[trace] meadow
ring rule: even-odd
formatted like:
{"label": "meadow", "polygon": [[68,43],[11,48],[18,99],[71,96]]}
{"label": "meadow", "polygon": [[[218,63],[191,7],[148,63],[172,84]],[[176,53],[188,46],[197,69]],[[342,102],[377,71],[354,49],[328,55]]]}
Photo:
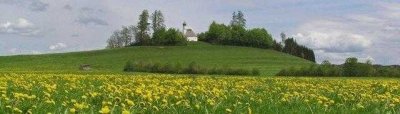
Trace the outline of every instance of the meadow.
{"label": "meadow", "polygon": [[95,113],[120,113],[124,114],[135,113],[249,113],[341,113],[400,113],[400,80],[388,78],[315,78],[293,77],[260,77],[184,75],[154,74],[93,74],[89,75],[81,74],[61,74],[39,73],[0,73],[0,113],[64,113],[68,114]]}
{"label": "meadow", "polygon": [[87,64],[91,66],[91,71],[82,71],[86,73],[113,74],[118,73],[122,73],[127,61],[140,62],[148,62],[166,64],[176,64],[178,63],[184,66],[188,65],[192,62],[196,62],[197,64],[211,68],[216,67],[225,67],[247,69],[251,69],[256,68],[260,70],[263,75],[274,75],[284,68],[293,67],[299,67],[308,66],[315,63],[283,53],[268,49],[262,49],[234,46],[230,46],[212,45],[208,43],[200,42],[193,42],[186,46],[139,46],[123,48],[76,52],[51,54],[33,55],[0,56],[0,72],[34,72],[67,73],[83,72],[79,70],[79,65]]}

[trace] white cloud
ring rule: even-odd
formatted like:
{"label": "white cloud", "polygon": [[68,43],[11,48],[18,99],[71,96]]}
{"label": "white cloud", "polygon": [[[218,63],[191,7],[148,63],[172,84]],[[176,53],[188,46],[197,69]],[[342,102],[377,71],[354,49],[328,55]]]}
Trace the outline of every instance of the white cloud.
{"label": "white cloud", "polygon": [[351,27],[339,22],[329,21],[323,20],[319,20],[304,24],[300,27],[301,31],[293,36],[300,44],[306,45],[316,50],[321,50],[325,52],[334,52],[338,53],[353,52],[359,52],[364,50],[372,45],[371,40],[364,36],[355,32],[356,31],[351,31]]}
{"label": "white cloud", "polygon": [[[333,61],[333,63],[343,63],[344,60],[349,57],[355,57],[360,58],[360,61],[371,60],[381,64],[400,64],[397,57],[400,52],[399,46],[400,44],[400,23],[397,21],[400,20],[400,7],[399,9],[400,3],[382,3],[375,5],[376,10],[375,12],[359,14],[359,13],[348,14],[340,17],[331,17],[329,18],[312,20],[299,26],[295,31],[294,38],[300,43],[308,46],[316,50],[317,61],[328,60]],[[390,53],[386,52],[390,49]]]}
{"label": "white cloud", "polygon": [[51,50],[58,50],[66,48],[68,46],[64,43],[57,43],[53,45],[50,45],[49,48]]}
{"label": "white cloud", "polygon": [[24,18],[19,18],[14,22],[10,22],[8,21],[4,23],[0,23],[0,34],[15,34],[25,36],[33,36],[38,35],[38,34],[40,31],[33,23],[28,20]]}
{"label": "white cloud", "polygon": [[80,9],[80,14],[77,20],[76,21],[76,22],[86,25],[100,25],[104,26],[109,25],[107,24],[109,23],[100,17],[104,17],[104,11],[100,9],[96,9],[98,10],[91,8],[85,7]]}
{"label": "white cloud", "polygon": [[0,0],[0,3],[6,4],[15,5],[27,8],[32,11],[46,11],[48,9],[49,5],[50,4],[45,3],[40,0]]}

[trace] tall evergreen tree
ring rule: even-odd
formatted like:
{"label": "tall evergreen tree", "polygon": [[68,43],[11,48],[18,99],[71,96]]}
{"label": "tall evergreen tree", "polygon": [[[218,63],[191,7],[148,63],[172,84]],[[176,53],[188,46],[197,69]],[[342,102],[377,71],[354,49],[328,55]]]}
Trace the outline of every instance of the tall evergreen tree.
{"label": "tall evergreen tree", "polygon": [[155,10],[152,15],[151,18],[152,22],[152,26],[153,32],[155,32],[164,28],[165,28],[164,19],[164,17],[161,11],[159,10]]}
{"label": "tall evergreen tree", "polygon": [[230,23],[230,27],[231,26],[237,25],[238,21],[237,19],[237,15],[236,12],[233,12],[232,15],[232,19]]}
{"label": "tall evergreen tree", "polygon": [[238,13],[234,12],[233,11],[232,18],[232,19],[230,23],[230,26],[237,26],[245,28],[246,24],[246,20],[242,11],[238,11]]}
{"label": "tall evergreen tree", "polygon": [[281,41],[283,44],[287,38],[286,34],[283,32],[280,33]]}
{"label": "tall evergreen tree", "polygon": [[315,56],[313,50],[301,45],[297,44],[297,42],[293,39],[295,38],[287,38],[284,42],[284,48],[282,50],[283,52],[299,57],[303,58],[310,61],[315,62]]}
{"label": "tall evergreen tree", "polygon": [[148,20],[149,18],[149,14],[147,10],[143,10],[140,16],[139,17],[139,21],[137,26],[138,30],[138,33],[137,38],[138,36],[137,40],[139,41],[136,41],[137,45],[145,45],[150,43],[149,26]]}
{"label": "tall evergreen tree", "polygon": [[131,45],[138,41],[138,30],[137,26],[132,25],[128,26],[129,32],[129,34],[130,34],[132,38],[131,37],[131,41],[130,45]]}
{"label": "tall evergreen tree", "polygon": [[236,19],[237,18],[238,23],[237,24],[242,27],[246,27],[246,20],[242,11],[238,11],[237,15]]}

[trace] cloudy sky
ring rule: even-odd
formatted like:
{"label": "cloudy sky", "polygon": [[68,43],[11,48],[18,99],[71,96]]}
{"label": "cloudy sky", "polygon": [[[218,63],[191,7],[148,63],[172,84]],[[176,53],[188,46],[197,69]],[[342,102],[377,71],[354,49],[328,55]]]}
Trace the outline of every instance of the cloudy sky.
{"label": "cloudy sky", "polygon": [[334,63],[342,63],[346,57],[357,57],[363,60],[369,59],[378,64],[400,64],[400,2],[389,2],[374,0],[279,0],[199,0],[195,1],[189,0],[143,0],[139,1],[133,0],[0,0],[0,56],[22,54],[35,54],[100,49],[106,47],[106,41],[112,32],[124,25],[129,25],[137,23],[139,13],[144,9],[152,10],[162,10],[166,19],[166,26],[180,28],[184,20],[197,32],[204,32],[213,20],[223,23],[228,23],[233,11],[242,10],[245,14],[248,28],[259,27],[265,27],[278,41],[280,32],[284,32],[293,37],[301,44],[309,46],[315,50],[318,61],[329,60]]}

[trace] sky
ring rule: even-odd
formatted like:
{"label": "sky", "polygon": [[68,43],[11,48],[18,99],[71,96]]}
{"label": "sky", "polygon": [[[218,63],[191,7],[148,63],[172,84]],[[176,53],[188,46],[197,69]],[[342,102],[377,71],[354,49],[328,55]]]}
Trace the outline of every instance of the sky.
{"label": "sky", "polygon": [[197,33],[206,31],[212,21],[228,24],[234,11],[243,11],[247,22],[247,28],[266,28],[271,35],[280,42],[279,33],[284,32],[289,36],[295,38],[298,43],[314,49],[318,63],[326,59],[336,64],[343,63],[347,57],[357,57],[361,61],[370,60],[374,63],[387,65],[400,64],[400,1],[355,0],[233,0],[139,0],[43,0],[0,0],[0,56],[27,54],[39,54],[104,49],[106,45],[106,41],[112,33],[123,26],[137,24],[138,16],[144,8],[150,11],[160,10],[164,13],[166,26],[181,29],[184,21]]}

